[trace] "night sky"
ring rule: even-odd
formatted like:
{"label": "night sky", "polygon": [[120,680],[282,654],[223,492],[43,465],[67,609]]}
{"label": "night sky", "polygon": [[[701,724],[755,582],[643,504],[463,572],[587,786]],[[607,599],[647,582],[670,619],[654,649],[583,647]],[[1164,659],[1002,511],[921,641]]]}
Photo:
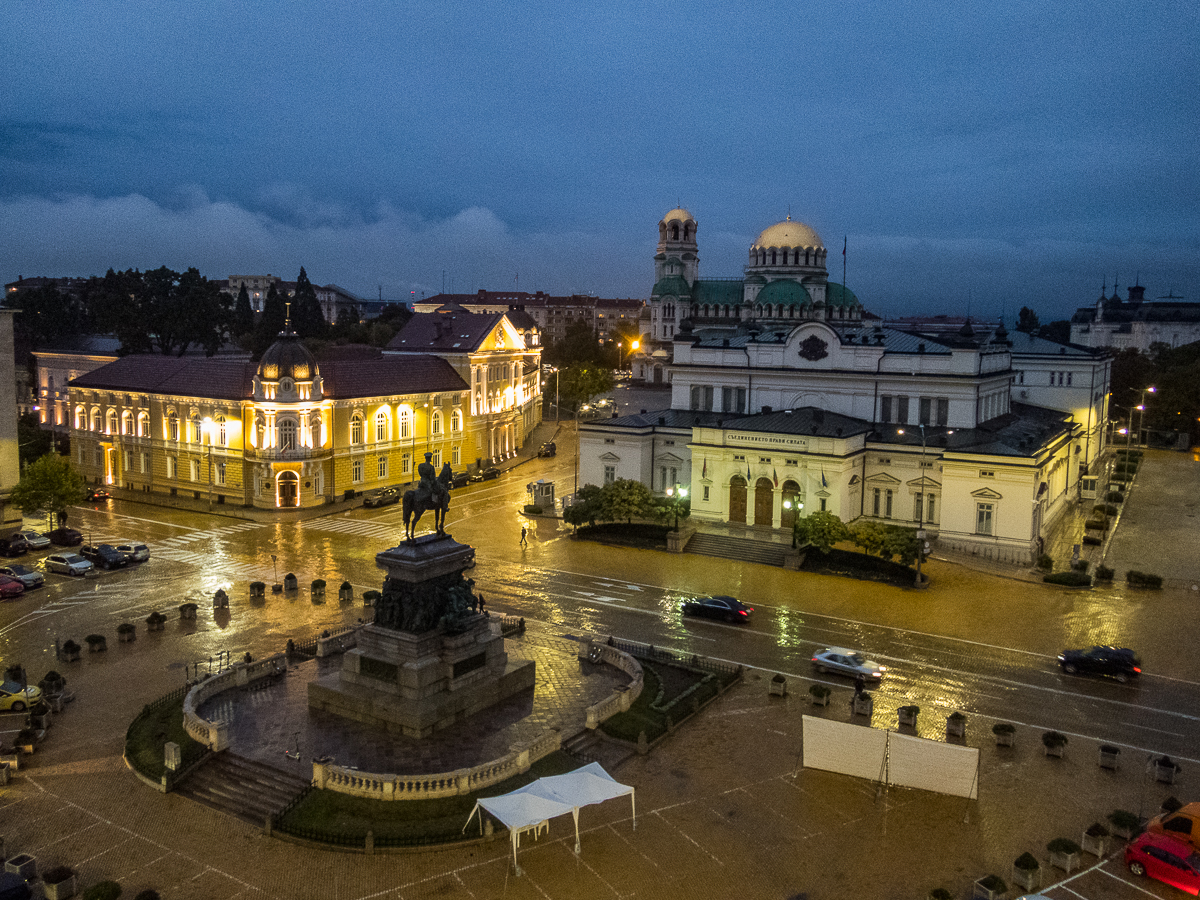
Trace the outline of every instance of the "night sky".
{"label": "night sky", "polygon": [[0,8],[7,49],[0,90],[0,282],[33,275],[91,275],[113,268],[196,267],[211,277],[269,273],[293,280],[303,264],[314,284],[336,283],[364,297],[403,300],[448,290],[522,290],[648,298],[659,218],[680,203],[698,219],[702,277],[739,277],[756,234],[789,214],[817,229],[829,250],[830,279],[842,280],[842,239],[847,240],[847,283],[875,313],[1014,314],[1028,304],[1047,322],[1139,278],[1150,298],[1170,293],[1200,301],[1200,7],[1191,2],[787,3],[309,2],[102,3],[5,1]]}

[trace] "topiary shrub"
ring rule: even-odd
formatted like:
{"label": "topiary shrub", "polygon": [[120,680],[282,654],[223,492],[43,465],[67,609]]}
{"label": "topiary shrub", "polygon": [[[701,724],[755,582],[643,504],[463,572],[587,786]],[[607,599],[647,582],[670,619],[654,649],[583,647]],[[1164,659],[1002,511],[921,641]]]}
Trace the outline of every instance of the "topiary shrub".
{"label": "topiary shrub", "polygon": [[1074,571],[1064,571],[1066,572],[1053,573],[1043,576],[1043,582],[1048,583],[1076,587],[1083,587],[1091,585],[1091,577],[1084,572]]}
{"label": "topiary shrub", "polygon": [[1124,503],[1124,494],[1119,491],[1111,491],[1107,493],[1105,498],[1108,503],[1113,504]]}
{"label": "topiary shrub", "polygon": [[160,900],[160,894],[156,891],[149,888],[138,893],[134,898],[134,900]]}
{"label": "topiary shrub", "polygon": [[993,734],[1013,734],[1015,731],[1015,727],[1013,724],[1004,722],[998,722],[993,725],[992,730]]}
{"label": "topiary shrub", "polygon": [[928,900],[953,900],[953,895],[947,890],[943,888],[933,888],[928,895]]}
{"label": "topiary shrub", "polygon": [[1080,845],[1069,839],[1060,837],[1054,839],[1047,844],[1047,850],[1053,854],[1061,854],[1068,855],[1079,854],[1081,851]]}
{"label": "topiary shrub", "polygon": [[540,515],[543,513],[543,509],[540,505],[530,504],[524,505],[524,513],[528,515]]}
{"label": "topiary shrub", "polygon": [[1064,746],[1069,742],[1067,736],[1059,732],[1051,730],[1043,733],[1042,737],[1042,741],[1045,747],[1050,748],[1056,748]]}
{"label": "topiary shrub", "polygon": [[1037,568],[1048,572],[1053,569],[1053,560],[1048,554],[1042,554],[1038,559],[1036,564]]}
{"label": "topiary shrub", "polygon": [[114,881],[104,881],[96,884],[86,890],[82,896],[82,900],[116,900],[121,896],[122,890],[119,884]]}
{"label": "topiary shrub", "polygon": [[1099,581],[1110,581],[1113,579],[1114,571],[1113,569],[1104,565],[1097,565],[1095,572],[1095,578]]}
{"label": "topiary shrub", "polygon": [[1083,544],[1091,546],[1098,546],[1103,543],[1101,538],[1097,536],[1089,534],[1085,534],[1082,540]]}
{"label": "topiary shrub", "polygon": [[1031,853],[1025,852],[1013,862],[1015,868],[1025,871],[1033,871],[1040,868],[1040,863]]}
{"label": "topiary shrub", "polygon": [[1135,570],[1129,570],[1126,574],[1126,581],[1130,586],[1154,589],[1161,589],[1162,585],[1162,577],[1157,575],[1142,572]]}
{"label": "topiary shrub", "polygon": [[1086,573],[1089,567],[1089,560],[1080,559],[1072,562],[1071,567],[1072,570],[1078,572]]}

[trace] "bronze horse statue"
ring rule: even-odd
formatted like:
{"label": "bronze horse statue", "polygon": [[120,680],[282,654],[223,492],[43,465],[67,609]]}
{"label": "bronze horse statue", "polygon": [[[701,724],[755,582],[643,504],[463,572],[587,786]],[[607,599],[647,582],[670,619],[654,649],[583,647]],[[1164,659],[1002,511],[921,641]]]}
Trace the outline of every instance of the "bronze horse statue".
{"label": "bronze horse statue", "polygon": [[445,464],[441,472],[436,478],[428,477],[434,469],[429,463],[422,463],[418,468],[418,472],[427,468],[417,488],[406,491],[402,499],[403,516],[406,540],[413,540],[416,525],[425,511],[432,510],[435,514],[435,530],[438,535],[445,535],[445,519],[448,508],[453,474],[449,463]]}

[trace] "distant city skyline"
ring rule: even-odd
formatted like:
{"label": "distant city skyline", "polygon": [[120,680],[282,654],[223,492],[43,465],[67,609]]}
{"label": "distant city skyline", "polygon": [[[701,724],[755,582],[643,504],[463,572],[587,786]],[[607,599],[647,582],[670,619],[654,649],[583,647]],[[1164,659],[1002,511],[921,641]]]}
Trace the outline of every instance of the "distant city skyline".
{"label": "distant city skyline", "polygon": [[1119,0],[1055,7],[1027,0],[950,9],[927,1],[897,6],[858,2],[800,12],[792,5],[696,8],[616,2],[577,9],[540,1],[505,8],[471,0],[457,7],[367,3],[344,9],[302,0],[284,5],[223,2],[170,9],[139,0],[101,9],[82,4],[37,5],[17,0],[0,7],[9,47],[0,117],[0,278],[101,275],[108,268],[196,267],[208,277],[270,273],[291,281],[303,265],[315,283],[338,285],[371,300],[510,289],[648,298],[658,220],[679,204],[698,219],[701,276],[739,277],[757,233],[790,215],[816,229],[828,250],[829,278],[841,282],[844,240],[848,283],[870,311],[887,316],[936,314],[1014,317],[1026,305],[1048,322],[1139,280],[1150,298],[1171,294],[1200,301],[1200,101],[1193,87],[1200,79],[1200,11],[1181,1],[1147,7]]}

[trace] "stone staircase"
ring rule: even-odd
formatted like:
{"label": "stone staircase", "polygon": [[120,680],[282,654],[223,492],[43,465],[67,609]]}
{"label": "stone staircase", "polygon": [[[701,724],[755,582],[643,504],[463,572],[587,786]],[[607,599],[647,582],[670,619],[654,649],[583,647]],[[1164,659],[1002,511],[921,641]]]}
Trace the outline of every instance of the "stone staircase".
{"label": "stone staircase", "polygon": [[731,537],[722,535],[698,533],[690,538],[684,552],[775,566],[783,566],[790,546],[773,542]]}
{"label": "stone staircase", "polygon": [[175,789],[180,795],[261,827],[268,815],[277,813],[309,785],[309,779],[226,751],[215,755],[187,776]]}
{"label": "stone staircase", "polygon": [[622,743],[606,740],[596,731],[585,729],[562,743],[562,750],[583,763],[598,762],[611,774],[627,759],[637,753],[635,749]]}

